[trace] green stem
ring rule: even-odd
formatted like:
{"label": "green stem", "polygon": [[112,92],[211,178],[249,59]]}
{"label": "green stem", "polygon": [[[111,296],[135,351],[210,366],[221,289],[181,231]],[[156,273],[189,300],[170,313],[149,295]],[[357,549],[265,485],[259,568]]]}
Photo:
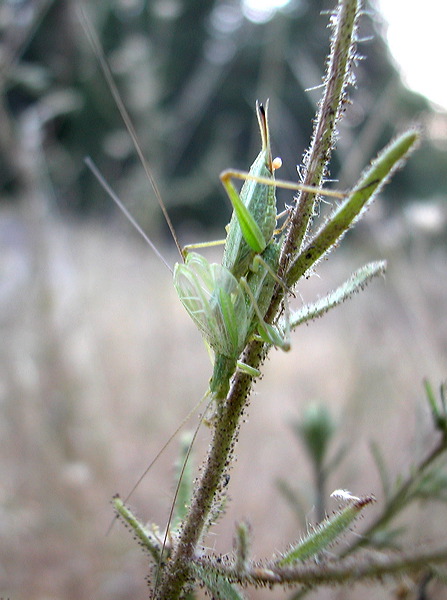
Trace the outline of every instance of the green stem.
{"label": "green stem", "polygon": [[331,248],[338,242],[359,216],[366,206],[389,179],[392,174],[401,164],[406,155],[414,148],[419,136],[417,130],[409,130],[401,135],[382,150],[370,166],[361,177],[358,183],[331,216],[327,223],[313,236],[292,263],[287,271],[286,284],[291,287]]}

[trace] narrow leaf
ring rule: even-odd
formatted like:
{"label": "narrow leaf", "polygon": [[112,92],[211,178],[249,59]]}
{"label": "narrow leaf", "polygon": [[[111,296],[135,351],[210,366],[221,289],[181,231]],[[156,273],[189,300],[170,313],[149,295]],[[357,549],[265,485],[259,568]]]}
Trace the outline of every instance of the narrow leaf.
{"label": "narrow leaf", "polygon": [[304,323],[322,316],[332,308],[340,304],[357,292],[363,289],[373,278],[384,274],[386,269],[386,261],[371,262],[351,275],[349,279],[335,290],[314,303],[306,305],[299,310],[294,312],[290,320],[290,327],[293,329]]}
{"label": "narrow leaf", "polygon": [[299,560],[302,561],[316,555],[326,548],[333,542],[351,525],[363,508],[369,504],[374,500],[372,496],[367,496],[356,500],[337,513],[333,517],[326,519],[316,526],[314,530],[294,546],[277,562],[277,566],[282,566],[289,565]]}
{"label": "narrow leaf", "polygon": [[419,136],[415,130],[411,130],[403,134],[381,151],[376,159],[361,177],[356,186],[329,218],[327,222],[306,245],[289,268],[286,281],[288,287],[292,287],[313,264],[317,261],[333,246],[339,241],[360,215],[366,206],[379,191],[398,167],[403,165],[404,160],[417,141]]}
{"label": "narrow leaf", "polygon": [[113,498],[112,503],[118,514],[131,529],[141,543],[143,547],[149,551],[156,563],[158,563],[160,559],[161,545],[157,537],[145,528],[132,513],[129,508],[125,506],[121,498],[118,495]]}
{"label": "narrow leaf", "polygon": [[212,594],[214,598],[221,600],[244,600],[245,596],[233,585],[221,575],[217,573],[210,567],[193,563],[191,566],[194,573],[197,578],[200,579]]}

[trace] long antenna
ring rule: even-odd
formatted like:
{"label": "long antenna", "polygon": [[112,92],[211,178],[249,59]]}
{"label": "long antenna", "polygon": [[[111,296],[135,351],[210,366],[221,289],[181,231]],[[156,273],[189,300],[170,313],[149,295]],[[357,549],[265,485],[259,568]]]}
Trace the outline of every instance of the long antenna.
{"label": "long antenna", "polygon": [[113,77],[105,55],[96,33],[93,28],[86,14],[82,5],[78,5],[80,21],[87,37],[98,59],[104,76],[123,120],[130,136],[135,146],[136,151],[165,218],[179,253],[183,260],[183,254],[173,225],[163,201],[154,177],[142,150],[135,128],[118,90]]}
{"label": "long antenna", "polygon": [[[181,429],[189,420],[202,403],[208,396],[208,391],[191,410],[182,421],[173,434],[169,438],[158,452],[149,465],[145,469],[122,502],[126,504],[129,500],[139,485],[165,450]],[[106,533],[107,536],[112,529],[114,522],[118,519],[117,515],[112,521]],[[209,404],[200,418],[199,427],[208,409]],[[168,531],[172,517],[173,508],[171,508],[170,519],[167,528]],[[181,473],[180,482],[184,472],[186,463],[185,461]],[[193,437],[193,441],[195,440],[198,432],[198,427],[197,427]],[[179,486],[177,483],[177,490],[173,505],[174,507],[178,492]],[[191,448],[188,448],[187,457],[188,458],[191,452]],[[165,540],[164,546],[166,543],[166,538]]]}
{"label": "long antenna", "polygon": [[171,267],[152,241],[137,222],[121,201],[102,175],[90,157],[85,157],[84,162],[94,175],[103,188],[124,214],[131,223],[142,236],[157,256],[165,265],[171,273],[173,272]]}

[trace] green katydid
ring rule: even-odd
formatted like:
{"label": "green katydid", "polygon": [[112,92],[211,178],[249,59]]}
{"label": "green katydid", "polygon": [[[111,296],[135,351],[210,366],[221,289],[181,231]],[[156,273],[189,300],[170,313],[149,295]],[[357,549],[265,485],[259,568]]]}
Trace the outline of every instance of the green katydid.
{"label": "green katydid", "polygon": [[[292,189],[303,189],[302,185],[291,182],[275,181],[274,172],[280,165],[280,159],[272,160],[270,145],[267,110],[262,104],[257,103],[256,108],[262,143],[262,147],[249,172],[226,170],[221,175],[221,180],[234,208],[228,231],[222,264],[210,263],[201,255],[186,250],[191,247],[203,247],[211,244],[206,243],[186,247],[181,254],[186,257],[185,263],[176,263],[174,270],[174,285],[181,301],[215,354],[214,370],[209,390],[215,399],[224,399],[228,393],[231,377],[235,373],[239,356],[252,335],[257,332],[266,342],[286,350],[290,347],[288,337],[263,320],[276,283],[283,284],[276,274],[281,243],[273,238],[277,219],[275,185]],[[86,163],[112,198],[165,264],[166,262],[101,176],[90,159],[86,159]],[[246,180],[239,195],[231,180],[234,176]],[[256,375],[257,371],[240,364],[250,375]],[[323,192],[338,197],[343,195],[339,192]]]}
{"label": "green katydid", "polygon": [[[288,349],[288,342],[273,334],[273,329],[262,320],[269,305],[277,278],[276,271],[279,255],[279,246],[272,238],[276,223],[276,202],[274,186],[258,182],[257,177],[273,180],[274,167],[271,156],[267,115],[263,105],[257,103],[256,107],[262,142],[262,147],[248,174],[254,179],[246,179],[239,196],[231,181],[232,171],[224,172],[221,179],[233,205],[234,209],[228,230],[222,265],[210,264],[201,256],[195,253],[186,254],[186,264],[177,264],[174,271],[174,284],[181,301],[215,353],[214,371],[210,383],[210,390],[216,399],[225,398],[228,392],[230,379],[236,369],[237,360],[248,340],[256,329],[270,341]],[[254,256],[263,256],[256,261]]]}
{"label": "green katydid", "polygon": [[[210,384],[210,390],[216,398],[224,398],[229,388],[229,382],[236,369],[237,360],[251,334],[256,331],[269,343],[288,349],[289,343],[281,337],[277,330],[263,320],[276,282],[282,283],[276,276],[280,244],[273,239],[277,218],[276,209],[275,186],[296,190],[319,191],[296,183],[274,180],[274,170],[280,166],[280,159],[272,160],[267,110],[257,102],[256,109],[262,141],[262,147],[249,172],[226,170],[219,176],[234,208],[230,223],[221,267],[211,265],[191,254],[186,259],[186,264],[177,264],[174,271],[174,283],[180,298],[189,313],[216,354],[214,372]],[[156,184],[138,141],[138,137],[116,86],[100,44],[85,15],[81,9],[80,17],[87,36],[99,60],[104,75],[132,139],[149,180],[165,216],[177,247],[183,259],[187,250],[182,251]],[[160,257],[158,252],[101,177],[90,161],[86,162],[111,196]],[[204,275],[210,302],[194,287]],[[245,182],[239,195],[232,182],[232,178],[242,178]],[[341,197],[340,192],[324,191],[326,195]],[[199,280],[193,275],[195,266],[200,266]],[[245,297],[246,311],[241,308],[241,294]]]}
{"label": "green katydid", "polygon": [[[212,306],[204,305],[202,313],[195,305],[188,306],[187,290],[191,288],[193,265],[201,264],[201,273],[209,272],[206,278],[209,285],[219,270],[199,259],[187,258],[186,265],[178,264],[175,269],[176,288],[182,301],[205,337],[217,354],[215,372],[211,381],[211,391],[220,397],[225,397],[230,379],[236,368],[236,361],[248,338],[248,332],[255,330],[255,320],[259,319],[260,333],[271,334],[267,338],[281,345],[280,337],[274,333],[271,326],[261,324],[260,316],[265,312],[268,306],[267,300],[271,295],[269,288],[273,289],[274,279],[268,280],[263,272],[257,276],[247,274],[247,266],[255,267],[252,257],[265,249],[272,236],[276,221],[276,202],[272,181],[275,162],[271,158],[267,117],[263,107],[256,106],[263,144],[261,151],[250,172],[226,171],[220,177],[238,216],[233,218],[229,229],[228,240],[238,236],[238,242],[225,244],[234,250],[242,246],[244,250],[244,260],[225,258],[226,264],[221,268],[216,280],[216,292]],[[114,81],[99,41],[86,16],[81,8],[80,18],[87,36],[97,56],[104,75],[135,146],[146,173],[165,216],[180,254],[184,259],[184,253],[181,249],[152,174],[139,144],[137,135]],[[238,278],[242,275],[247,275],[248,282],[242,281],[242,285],[250,288],[245,298],[257,301],[266,306],[251,306],[245,319],[238,298],[227,294],[228,289],[237,290],[236,297],[242,297],[238,282],[231,279],[231,272]],[[249,198],[268,195],[268,202],[263,200],[262,204],[269,207],[270,217],[267,227],[259,228],[260,219],[251,217],[250,209],[262,217],[262,212],[256,212],[256,204]],[[87,160],[88,166],[121,209],[142,234],[141,230],[91,162]],[[231,181],[231,177],[248,178],[239,196]],[[216,337],[220,333],[228,342],[221,353]],[[234,326],[238,327],[241,320],[245,321],[236,341],[234,334]],[[189,284],[184,292],[180,282],[183,275]],[[160,257],[153,244],[143,232],[145,238]],[[198,297],[192,289],[191,302]],[[220,312],[223,316],[216,325],[214,319],[218,318]],[[295,183],[284,185],[296,189]],[[266,258],[275,253],[270,250]],[[237,231],[243,230],[243,238]],[[276,265],[272,263],[273,274]],[[250,247],[247,253],[247,243]]]}
{"label": "green katydid", "polygon": [[[300,190],[303,186],[291,182],[275,181],[274,172],[280,165],[280,159],[272,160],[267,108],[257,102],[256,110],[262,141],[261,150],[248,172],[226,170],[220,177],[233,206],[233,214],[227,230],[222,265],[210,264],[201,256],[195,253],[186,253],[186,264],[176,264],[174,271],[174,284],[180,299],[193,320],[215,353],[214,371],[210,383],[210,390],[216,399],[224,399],[228,393],[230,380],[236,369],[237,359],[251,336],[256,332],[267,342],[286,350],[290,348],[288,335],[284,336],[275,328],[263,320],[269,306],[276,283],[283,285],[277,274],[281,242],[273,239],[277,221],[275,185]],[[246,179],[239,195],[232,182],[233,177]],[[338,192],[328,192],[338,197],[343,196]]]}

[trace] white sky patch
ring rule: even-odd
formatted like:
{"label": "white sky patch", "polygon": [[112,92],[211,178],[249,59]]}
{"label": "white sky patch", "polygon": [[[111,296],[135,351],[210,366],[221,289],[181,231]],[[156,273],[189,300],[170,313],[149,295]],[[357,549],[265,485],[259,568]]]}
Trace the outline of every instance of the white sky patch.
{"label": "white sky patch", "polygon": [[242,4],[244,15],[253,22],[262,23],[268,21],[274,14],[277,10],[282,8],[288,4],[290,0],[243,0]]}
{"label": "white sky patch", "polygon": [[423,95],[447,111],[447,80],[445,63],[447,59],[447,37],[446,33],[447,17],[447,2],[443,0],[425,0],[421,3],[404,0],[379,0],[379,6],[388,25],[387,37],[390,49],[401,70],[402,76],[407,86]]}

